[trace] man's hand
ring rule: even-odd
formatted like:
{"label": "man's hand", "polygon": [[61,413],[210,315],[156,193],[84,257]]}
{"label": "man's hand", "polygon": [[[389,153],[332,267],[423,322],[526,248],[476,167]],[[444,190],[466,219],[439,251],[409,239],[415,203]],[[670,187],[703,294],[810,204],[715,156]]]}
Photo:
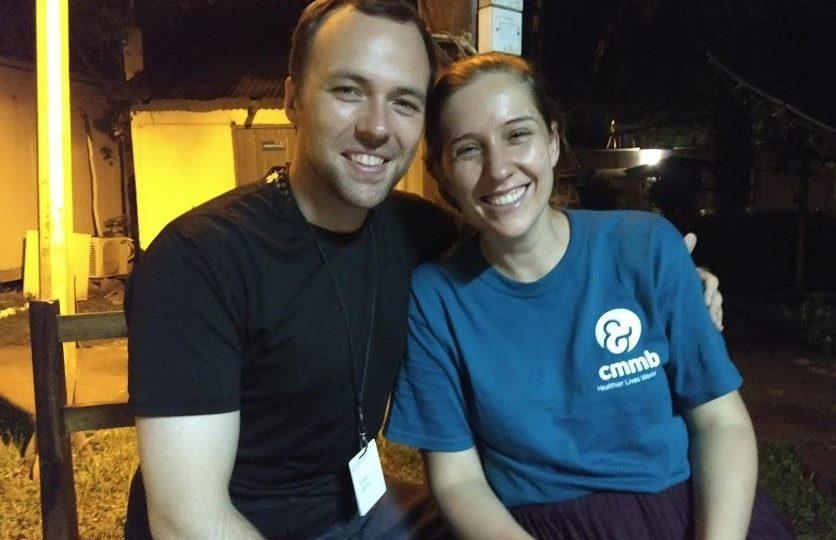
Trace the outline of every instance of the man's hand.
{"label": "man's hand", "polygon": [[[701,267],[697,267],[697,271],[700,279],[703,283],[704,289],[704,299],[709,311],[712,321],[719,330],[723,331],[723,324],[722,295],[719,290],[719,279],[705,268]],[[689,252],[692,253],[697,241],[697,236],[693,233],[689,233],[684,236],[684,241]]]}

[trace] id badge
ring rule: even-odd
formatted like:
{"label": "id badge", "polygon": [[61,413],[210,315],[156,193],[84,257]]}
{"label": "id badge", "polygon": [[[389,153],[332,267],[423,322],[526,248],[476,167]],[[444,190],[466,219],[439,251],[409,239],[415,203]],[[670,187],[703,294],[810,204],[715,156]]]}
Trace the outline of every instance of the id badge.
{"label": "id badge", "polygon": [[375,440],[371,439],[366,448],[360,450],[349,462],[349,468],[356,499],[359,515],[364,516],[386,492],[386,487],[381,464]]}

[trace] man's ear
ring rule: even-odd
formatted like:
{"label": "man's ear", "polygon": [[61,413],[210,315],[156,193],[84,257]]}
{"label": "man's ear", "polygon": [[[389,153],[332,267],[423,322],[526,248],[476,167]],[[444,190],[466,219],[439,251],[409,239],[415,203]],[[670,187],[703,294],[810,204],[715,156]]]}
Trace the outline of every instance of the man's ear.
{"label": "man's ear", "polygon": [[550,124],[550,133],[549,149],[552,168],[555,167],[558,161],[560,153],[560,136],[558,122],[552,121]]}
{"label": "man's ear", "polygon": [[291,76],[289,76],[285,79],[284,86],[284,109],[288,118],[292,123],[296,124],[298,116],[297,111],[297,87]]}

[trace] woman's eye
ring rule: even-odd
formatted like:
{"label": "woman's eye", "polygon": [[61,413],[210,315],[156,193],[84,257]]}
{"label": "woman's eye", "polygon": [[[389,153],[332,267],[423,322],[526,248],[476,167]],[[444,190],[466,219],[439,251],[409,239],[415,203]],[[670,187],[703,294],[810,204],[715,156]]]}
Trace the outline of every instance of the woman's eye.
{"label": "woman's eye", "polygon": [[515,129],[509,133],[508,139],[511,141],[519,141],[526,138],[530,133],[530,131],[526,129]]}
{"label": "woman's eye", "polygon": [[465,145],[456,149],[453,156],[457,159],[464,159],[478,155],[479,151],[479,147],[476,145]]}
{"label": "woman's eye", "polygon": [[359,89],[355,87],[349,86],[339,86],[341,87],[336,87],[331,91],[340,99],[357,99],[361,97],[361,93]]}

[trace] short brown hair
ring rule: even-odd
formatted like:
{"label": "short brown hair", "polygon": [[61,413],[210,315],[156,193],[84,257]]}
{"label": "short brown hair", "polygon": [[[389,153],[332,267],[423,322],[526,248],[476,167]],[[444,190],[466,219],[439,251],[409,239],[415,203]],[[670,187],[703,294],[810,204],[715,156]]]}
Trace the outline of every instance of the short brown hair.
{"label": "short brown hair", "polygon": [[317,32],[329,14],[341,7],[349,6],[366,15],[386,18],[399,23],[411,23],[418,29],[423,41],[430,65],[430,77],[428,84],[428,89],[435,79],[437,62],[434,43],[426,27],[414,7],[403,0],[316,0],[307,6],[302,13],[292,34],[289,62],[289,73],[298,86],[302,84],[312,45]]}

